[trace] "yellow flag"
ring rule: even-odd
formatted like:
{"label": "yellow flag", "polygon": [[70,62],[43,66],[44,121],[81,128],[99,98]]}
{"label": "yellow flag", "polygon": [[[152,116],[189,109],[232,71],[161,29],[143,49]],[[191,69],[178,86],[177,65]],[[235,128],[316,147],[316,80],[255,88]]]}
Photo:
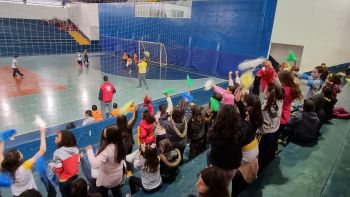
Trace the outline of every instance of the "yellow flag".
{"label": "yellow flag", "polygon": [[130,107],[132,106],[134,102],[132,101],[133,100],[129,101],[123,105],[120,109],[120,114],[124,114],[128,112]]}
{"label": "yellow flag", "polygon": [[247,70],[247,71],[243,73],[240,77],[241,84],[244,90],[250,89],[248,88],[253,84],[254,80],[254,78],[252,70]]}

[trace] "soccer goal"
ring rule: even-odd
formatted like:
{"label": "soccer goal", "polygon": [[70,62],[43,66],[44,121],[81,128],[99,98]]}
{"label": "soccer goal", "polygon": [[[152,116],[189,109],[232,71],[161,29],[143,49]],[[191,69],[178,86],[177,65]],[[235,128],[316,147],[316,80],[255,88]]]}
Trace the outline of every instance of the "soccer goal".
{"label": "soccer goal", "polygon": [[138,54],[140,59],[143,58],[147,59],[151,63],[159,65],[161,67],[166,66],[167,64],[167,54],[165,45],[163,43],[146,41],[139,40],[138,43]]}

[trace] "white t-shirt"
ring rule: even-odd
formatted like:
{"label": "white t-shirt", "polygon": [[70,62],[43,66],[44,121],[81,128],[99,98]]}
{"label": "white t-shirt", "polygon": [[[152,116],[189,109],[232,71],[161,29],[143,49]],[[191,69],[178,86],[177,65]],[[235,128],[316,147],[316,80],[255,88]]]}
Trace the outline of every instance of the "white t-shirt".
{"label": "white t-shirt", "polygon": [[135,159],[134,163],[134,167],[139,170],[141,177],[142,186],[147,190],[151,190],[156,188],[160,185],[162,184],[162,179],[160,173],[160,166],[158,166],[158,170],[155,172],[147,172],[145,169],[145,160],[141,155],[139,159]]}
{"label": "white t-shirt", "polygon": [[82,55],[80,54],[78,54],[78,61],[82,61],[83,59]]}
{"label": "white t-shirt", "polygon": [[13,58],[12,63],[12,68],[17,68],[17,62],[16,58]]}
{"label": "white t-shirt", "polygon": [[25,191],[29,189],[33,189],[33,188],[37,190],[37,187],[32,173],[31,170],[33,166],[33,162],[30,160],[28,160],[22,164],[17,170],[15,176],[16,177],[14,182],[12,186],[11,187],[12,194],[15,196],[18,196]]}

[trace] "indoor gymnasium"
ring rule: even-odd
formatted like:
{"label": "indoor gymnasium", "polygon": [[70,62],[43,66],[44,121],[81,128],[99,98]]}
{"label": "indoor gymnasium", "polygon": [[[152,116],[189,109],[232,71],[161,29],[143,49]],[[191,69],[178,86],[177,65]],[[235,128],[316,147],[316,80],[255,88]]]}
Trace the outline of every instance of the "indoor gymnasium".
{"label": "indoor gymnasium", "polygon": [[350,96],[350,38],[350,0],[327,0],[200,0],[196,1],[74,0],[0,0],[0,196],[50,196],[74,197],[101,196],[165,196],[169,197],[300,196],[310,197],[327,196],[349,196],[350,156],[346,150],[350,148]]}

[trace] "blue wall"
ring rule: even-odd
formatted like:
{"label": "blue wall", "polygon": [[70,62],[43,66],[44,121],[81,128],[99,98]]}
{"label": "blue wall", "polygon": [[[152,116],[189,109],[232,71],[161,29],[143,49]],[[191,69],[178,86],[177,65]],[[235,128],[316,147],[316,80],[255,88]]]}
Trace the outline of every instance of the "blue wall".
{"label": "blue wall", "polygon": [[205,73],[213,75],[217,74],[225,76],[229,70],[234,69],[242,60],[262,56],[267,56],[272,30],[276,6],[276,0],[225,0],[221,1],[194,1],[192,5],[192,19],[141,18],[134,17],[134,3],[103,4],[99,4],[100,36],[100,42],[103,50],[120,52],[125,49],[131,52],[138,48],[135,43],[131,44],[117,38],[144,40],[164,43],[166,47],[168,58],[168,63],[175,64],[179,66],[194,67]]}

